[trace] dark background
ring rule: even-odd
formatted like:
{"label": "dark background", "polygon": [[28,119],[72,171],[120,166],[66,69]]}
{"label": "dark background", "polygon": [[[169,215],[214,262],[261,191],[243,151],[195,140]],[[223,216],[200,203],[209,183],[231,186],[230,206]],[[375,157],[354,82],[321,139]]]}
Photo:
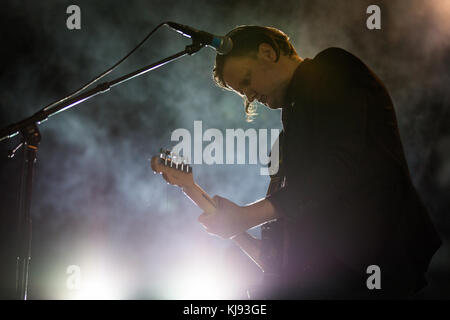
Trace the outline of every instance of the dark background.
{"label": "dark background", "polygon": [[[244,288],[258,282],[262,274],[233,244],[207,235],[196,221],[200,211],[175,188],[165,184],[160,177],[152,174],[148,160],[162,147],[174,145],[169,139],[175,128],[185,128],[193,132],[193,120],[203,120],[203,129],[217,128],[224,132],[226,128],[281,128],[279,112],[259,107],[259,115],[251,125],[245,121],[240,98],[217,88],[210,79],[215,52],[207,47],[192,57],[188,57],[126,83],[50,119],[40,125],[42,137],[37,162],[32,204],[33,236],[29,299],[70,299],[74,298],[127,299],[244,298]],[[320,51],[331,46],[339,46],[357,55],[373,69],[385,83],[395,104],[402,139],[413,179],[444,242],[432,261],[428,275],[429,285],[419,298],[450,298],[450,219],[448,213],[450,209],[450,0],[343,1],[237,1],[233,0],[193,1],[110,1],[2,1],[0,15],[1,52],[0,75],[0,127],[18,121],[71,92],[112,65],[134,47],[161,21],[176,21],[217,34],[224,34],[237,25],[254,24],[278,27],[289,35],[300,56],[313,58]],[[1,299],[13,298],[17,212],[21,162],[21,152],[13,159],[7,159],[7,151],[18,143],[19,137],[0,142],[1,271],[0,275]],[[194,180],[212,195],[219,194],[243,205],[265,196],[268,178],[260,175],[258,165],[203,165],[195,167]],[[141,49],[104,80],[109,80],[183,49],[191,41],[163,27]],[[82,291],[67,290],[67,269],[71,265],[80,266],[82,274]],[[66,9],[71,3],[81,7],[81,30],[68,30]],[[372,3],[381,7],[381,30],[368,30],[366,9]]]}

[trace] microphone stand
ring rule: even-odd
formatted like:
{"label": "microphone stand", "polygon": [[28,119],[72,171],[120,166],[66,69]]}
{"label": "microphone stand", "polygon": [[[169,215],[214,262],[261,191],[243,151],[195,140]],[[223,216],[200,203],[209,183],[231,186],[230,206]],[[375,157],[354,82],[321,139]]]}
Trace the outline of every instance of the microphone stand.
{"label": "microphone stand", "polygon": [[19,241],[18,254],[16,262],[16,299],[23,300],[27,300],[29,277],[29,268],[31,257],[32,221],[30,213],[34,167],[37,158],[38,146],[41,140],[41,136],[37,125],[46,120],[51,116],[66,110],[87,100],[99,94],[107,92],[111,88],[162,66],[178,59],[186,55],[193,55],[206,45],[193,38],[193,43],[185,47],[185,49],[173,55],[147,66],[118,78],[112,81],[103,83],[94,88],[55,105],[51,105],[39,111],[30,117],[1,129],[0,130],[0,141],[13,137],[20,133],[22,136],[21,142],[8,154],[11,159],[20,147],[24,146],[24,153],[21,182],[18,224],[18,237]]}

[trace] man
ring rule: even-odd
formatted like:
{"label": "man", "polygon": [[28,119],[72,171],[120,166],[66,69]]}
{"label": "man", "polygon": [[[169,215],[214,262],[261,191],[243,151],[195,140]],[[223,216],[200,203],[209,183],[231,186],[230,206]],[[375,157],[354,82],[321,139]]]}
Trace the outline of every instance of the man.
{"label": "man", "polygon": [[[387,91],[375,74],[359,59],[343,49],[330,48],[321,52],[313,59],[301,59],[283,32],[274,28],[254,26],[241,26],[228,33],[233,42],[233,50],[226,55],[217,55],[214,76],[218,85],[243,96],[248,117],[255,115],[251,102],[257,101],[272,109],[282,109],[283,130],[280,136],[280,164],[278,173],[273,176],[267,197],[249,205],[241,207],[224,198],[215,197],[218,207],[215,215],[200,215],[199,221],[209,232],[224,238],[232,238],[240,245],[249,241],[246,230],[263,224],[263,243],[257,257],[268,266],[268,274],[277,273],[278,277],[266,277],[271,298],[395,298],[410,297],[426,285],[425,274],[432,256],[441,243],[425,209],[412,184],[399,135],[393,104]],[[368,280],[371,274],[373,267],[378,273]]]}

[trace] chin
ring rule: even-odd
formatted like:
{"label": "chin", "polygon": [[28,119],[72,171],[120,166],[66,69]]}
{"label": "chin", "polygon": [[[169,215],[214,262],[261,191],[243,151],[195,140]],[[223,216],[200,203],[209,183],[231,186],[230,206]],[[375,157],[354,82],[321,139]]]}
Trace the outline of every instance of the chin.
{"label": "chin", "polygon": [[275,102],[271,103],[267,103],[267,107],[270,109],[278,109],[282,108],[280,105]]}
{"label": "chin", "polygon": [[267,108],[272,109],[277,109],[277,108],[273,102],[271,101],[266,101],[266,103],[264,104]]}

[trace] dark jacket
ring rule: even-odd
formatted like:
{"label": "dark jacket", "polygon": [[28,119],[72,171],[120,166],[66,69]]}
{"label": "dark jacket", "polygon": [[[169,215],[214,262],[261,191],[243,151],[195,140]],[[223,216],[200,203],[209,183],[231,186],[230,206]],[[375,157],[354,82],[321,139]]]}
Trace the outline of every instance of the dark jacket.
{"label": "dark jacket", "polygon": [[367,292],[366,279],[370,276],[366,272],[368,265],[380,266],[382,278],[382,292],[389,296],[400,296],[411,295],[426,284],[424,276],[431,258],[441,243],[427,212],[412,183],[399,134],[393,103],[384,85],[361,60],[344,50],[337,48],[330,48],[321,52],[313,59],[305,59],[298,67],[289,86],[286,107],[282,110],[283,132],[281,136],[281,160],[279,175],[285,177],[285,186],[267,197],[281,214],[286,236],[286,250],[282,264],[282,283],[293,288],[304,287],[305,297],[321,297],[325,291],[333,297],[345,291],[358,292],[364,297]]}

